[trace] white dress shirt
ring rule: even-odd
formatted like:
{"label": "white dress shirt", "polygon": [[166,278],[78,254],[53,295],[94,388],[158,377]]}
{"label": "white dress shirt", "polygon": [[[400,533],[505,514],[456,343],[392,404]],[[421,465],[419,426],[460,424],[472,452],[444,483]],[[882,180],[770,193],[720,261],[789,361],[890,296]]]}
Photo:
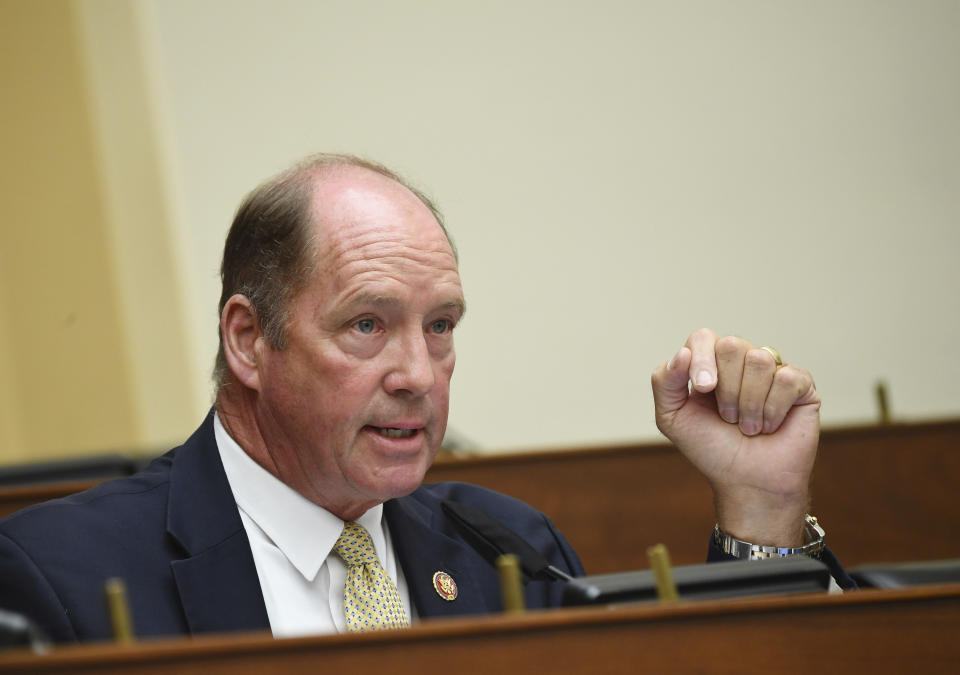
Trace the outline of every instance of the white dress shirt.
{"label": "white dress shirt", "polygon": [[[275,637],[289,637],[346,631],[343,597],[347,567],[332,549],[343,529],[344,521],[308,500],[251,459],[227,432],[215,413],[214,426],[215,436],[221,459],[250,544],[272,632]],[[412,619],[408,589],[394,551],[381,504],[372,508],[355,521],[370,533],[377,556],[387,573],[396,583],[408,617]]]}

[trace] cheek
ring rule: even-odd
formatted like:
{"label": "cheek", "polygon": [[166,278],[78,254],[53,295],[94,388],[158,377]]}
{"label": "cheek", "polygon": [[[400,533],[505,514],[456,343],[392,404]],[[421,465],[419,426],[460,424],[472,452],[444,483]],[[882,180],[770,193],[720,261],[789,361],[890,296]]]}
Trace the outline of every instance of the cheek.
{"label": "cheek", "polygon": [[279,412],[299,420],[309,428],[329,428],[350,415],[351,409],[355,412],[359,396],[357,386],[362,379],[356,369],[329,355],[312,354],[291,350],[271,364],[263,393],[273,402]]}
{"label": "cheek", "polygon": [[444,364],[438,369],[437,378],[437,383],[431,395],[433,402],[434,410],[438,413],[443,427],[446,426],[450,394],[450,383],[454,368],[454,361],[452,358],[448,364]]}
{"label": "cheek", "polygon": [[324,408],[340,421],[352,420],[362,418],[370,412],[370,408],[377,400],[378,392],[382,390],[382,374],[373,362],[351,363],[347,362],[335,367],[326,369],[325,377],[315,385],[316,394],[315,403],[323,408],[317,412],[322,415]]}
{"label": "cheek", "polygon": [[449,382],[452,377],[456,363],[456,354],[452,346],[449,350],[438,362],[437,370],[441,380],[449,387]]}

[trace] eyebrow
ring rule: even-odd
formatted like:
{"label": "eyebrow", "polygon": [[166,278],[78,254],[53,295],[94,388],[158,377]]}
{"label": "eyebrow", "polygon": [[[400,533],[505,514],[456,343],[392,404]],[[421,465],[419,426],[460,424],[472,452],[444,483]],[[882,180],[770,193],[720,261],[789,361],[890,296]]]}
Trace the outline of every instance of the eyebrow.
{"label": "eyebrow", "polygon": [[461,321],[466,313],[466,305],[464,299],[458,299],[441,304],[441,309],[446,309],[457,315],[457,321]]}
{"label": "eyebrow", "polygon": [[[344,308],[351,308],[364,305],[391,308],[401,305],[402,301],[393,296],[379,294],[367,292],[359,292],[348,300],[344,305]],[[466,303],[461,297],[444,302],[432,311],[441,310],[447,310],[456,313],[460,319],[466,312]]]}

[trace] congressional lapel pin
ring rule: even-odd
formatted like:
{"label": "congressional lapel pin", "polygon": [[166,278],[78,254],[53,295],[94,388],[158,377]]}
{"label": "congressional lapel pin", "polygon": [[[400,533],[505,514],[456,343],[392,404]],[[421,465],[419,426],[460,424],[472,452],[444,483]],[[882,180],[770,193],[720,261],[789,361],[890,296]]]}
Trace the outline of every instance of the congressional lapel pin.
{"label": "congressional lapel pin", "polygon": [[447,601],[451,601],[455,600],[458,594],[458,588],[456,583],[452,577],[447,573],[442,571],[436,571],[433,576],[433,586],[439,596]]}

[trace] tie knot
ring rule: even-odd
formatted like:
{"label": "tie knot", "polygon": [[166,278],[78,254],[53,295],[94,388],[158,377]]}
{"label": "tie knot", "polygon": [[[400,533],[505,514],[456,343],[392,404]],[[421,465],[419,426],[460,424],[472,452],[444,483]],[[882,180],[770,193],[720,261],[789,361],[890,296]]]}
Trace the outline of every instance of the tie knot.
{"label": "tie knot", "polygon": [[348,566],[368,564],[374,564],[378,561],[371,537],[364,527],[354,522],[347,522],[344,527],[343,531],[334,546],[334,550]]}

